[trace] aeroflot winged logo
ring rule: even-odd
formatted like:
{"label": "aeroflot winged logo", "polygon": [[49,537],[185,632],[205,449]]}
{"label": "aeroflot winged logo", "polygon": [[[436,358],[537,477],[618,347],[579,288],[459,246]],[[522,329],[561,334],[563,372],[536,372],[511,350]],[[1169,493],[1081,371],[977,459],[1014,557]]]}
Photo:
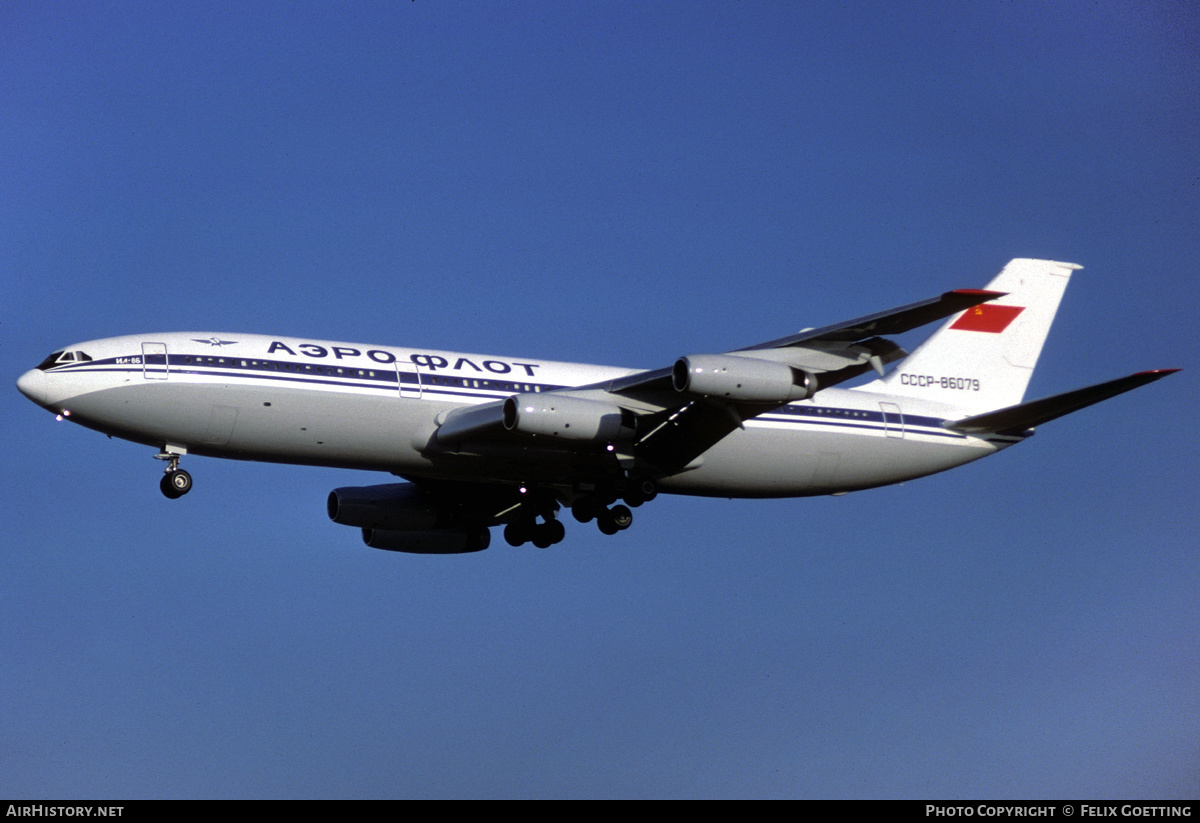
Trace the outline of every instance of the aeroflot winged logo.
{"label": "aeroflot winged logo", "polygon": [[227,345],[232,345],[237,343],[237,341],[222,340],[215,336],[207,339],[202,339],[196,338],[190,339],[194,342],[207,344],[215,347],[219,347]]}
{"label": "aeroflot winged logo", "polygon": [[987,303],[976,306],[964,312],[949,328],[959,330],[993,333],[1002,333],[1025,308]]}

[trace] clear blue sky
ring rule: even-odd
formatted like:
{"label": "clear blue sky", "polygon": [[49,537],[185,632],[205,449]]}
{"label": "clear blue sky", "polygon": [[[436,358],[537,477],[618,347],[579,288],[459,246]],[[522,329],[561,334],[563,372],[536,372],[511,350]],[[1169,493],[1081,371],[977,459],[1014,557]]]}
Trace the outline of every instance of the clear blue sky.
{"label": "clear blue sky", "polygon": [[[1200,570],[1196,333],[1200,236],[1200,15],[1194,2],[671,3],[437,2],[113,4],[15,1],[0,8],[0,325],[9,389],[1,393],[3,550],[0,554],[0,794],[30,797],[1196,797],[1200,792]],[[1080,262],[1030,390],[1041,396],[1147,368],[1184,367],[1184,373],[1046,426],[1027,444],[947,474],[847,497],[753,502],[659,497],[614,539],[575,524],[562,545],[433,558],[372,551],[323,513],[330,487],[387,481],[367,473],[190,459],[197,489],[179,502],[161,497],[154,451],[56,421],[18,395],[11,381],[57,347],[91,338],[162,329],[258,332],[657,368],[688,352],[720,351],[987,281],[1013,256]]]}

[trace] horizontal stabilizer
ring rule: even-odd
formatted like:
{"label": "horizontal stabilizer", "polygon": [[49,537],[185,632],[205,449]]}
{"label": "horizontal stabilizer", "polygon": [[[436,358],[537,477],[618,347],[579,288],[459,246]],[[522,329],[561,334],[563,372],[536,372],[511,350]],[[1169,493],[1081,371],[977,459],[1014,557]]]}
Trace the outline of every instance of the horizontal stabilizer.
{"label": "horizontal stabilizer", "polygon": [[981,434],[992,433],[1003,434],[1018,433],[1162,378],[1179,370],[1174,368],[1142,372],[1114,380],[947,423],[946,428],[966,434]]}

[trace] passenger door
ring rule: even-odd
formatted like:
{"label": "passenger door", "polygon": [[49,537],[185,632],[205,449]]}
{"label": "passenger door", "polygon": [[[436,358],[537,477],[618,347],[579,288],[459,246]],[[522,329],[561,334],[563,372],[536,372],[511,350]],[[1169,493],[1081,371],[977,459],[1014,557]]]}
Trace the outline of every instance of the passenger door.
{"label": "passenger door", "polygon": [[145,342],[141,344],[142,352],[143,375],[146,380],[164,380],[168,379],[169,369],[166,343]]}

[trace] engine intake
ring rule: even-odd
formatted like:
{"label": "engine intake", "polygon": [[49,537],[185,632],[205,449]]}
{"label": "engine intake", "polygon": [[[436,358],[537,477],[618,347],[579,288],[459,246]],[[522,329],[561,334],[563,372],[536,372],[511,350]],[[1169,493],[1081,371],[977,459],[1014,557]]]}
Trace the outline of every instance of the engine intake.
{"label": "engine intake", "polygon": [[733,355],[693,355],[677,359],[672,370],[672,384],[677,391],[747,402],[780,403],[811,398],[818,388],[816,375],[780,362]]}

